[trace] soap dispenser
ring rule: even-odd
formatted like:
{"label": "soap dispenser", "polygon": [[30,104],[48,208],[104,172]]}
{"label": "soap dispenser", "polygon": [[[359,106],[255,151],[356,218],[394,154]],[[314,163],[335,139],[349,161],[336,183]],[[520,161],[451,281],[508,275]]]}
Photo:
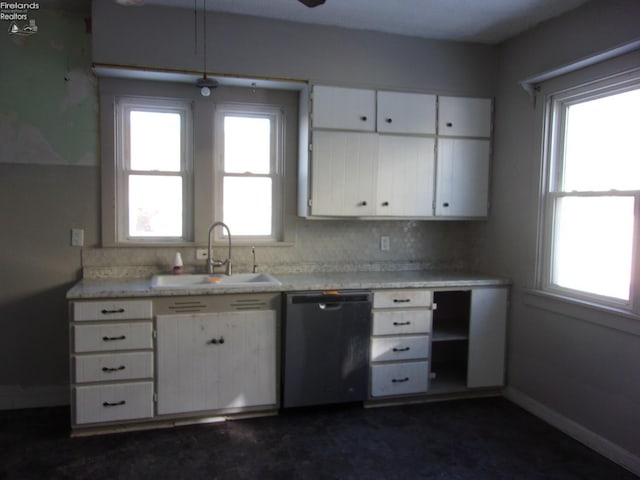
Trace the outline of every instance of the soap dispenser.
{"label": "soap dispenser", "polygon": [[176,252],[174,260],[173,269],[173,273],[177,275],[179,275],[183,273],[183,263],[182,259],[181,254],[180,252]]}

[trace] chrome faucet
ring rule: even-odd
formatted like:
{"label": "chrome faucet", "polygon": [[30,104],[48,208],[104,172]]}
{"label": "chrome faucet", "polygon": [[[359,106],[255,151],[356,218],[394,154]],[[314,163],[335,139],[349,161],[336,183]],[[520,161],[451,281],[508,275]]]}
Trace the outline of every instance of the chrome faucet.
{"label": "chrome faucet", "polygon": [[[229,276],[231,275],[231,266],[232,262],[231,255],[231,236],[229,228],[224,222],[216,221],[210,226],[208,234],[208,247],[207,270],[207,274],[213,274],[215,267],[226,266],[225,274]],[[212,234],[216,226],[221,226],[226,229],[228,238],[228,255],[226,260],[222,261],[213,259],[212,242]]]}

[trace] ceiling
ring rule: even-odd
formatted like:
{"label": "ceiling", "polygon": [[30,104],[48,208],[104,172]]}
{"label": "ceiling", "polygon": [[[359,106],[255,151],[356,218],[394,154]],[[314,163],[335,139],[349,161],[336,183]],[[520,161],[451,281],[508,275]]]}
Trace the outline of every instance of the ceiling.
{"label": "ceiling", "polygon": [[[294,0],[143,0],[145,5],[194,9],[202,10],[205,3],[207,10],[280,19],[303,23],[335,26],[399,34],[424,38],[496,44],[530,28],[539,23],[573,9],[589,0],[326,0],[325,4],[311,9]],[[88,2],[81,0],[44,0],[40,2],[43,6],[87,8]]]}

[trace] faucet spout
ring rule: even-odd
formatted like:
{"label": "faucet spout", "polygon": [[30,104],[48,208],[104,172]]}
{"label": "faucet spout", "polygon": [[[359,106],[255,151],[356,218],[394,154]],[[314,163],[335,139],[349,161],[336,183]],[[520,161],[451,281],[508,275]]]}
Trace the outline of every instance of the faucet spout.
{"label": "faucet spout", "polygon": [[[215,267],[226,266],[225,274],[229,276],[231,275],[231,267],[232,263],[231,252],[231,236],[229,228],[226,224],[220,221],[216,221],[210,226],[208,234],[208,246],[207,269],[207,274],[213,274],[215,270]],[[227,259],[223,261],[213,259],[212,238],[213,231],[218,225],[226,229],[228,240],[228,252]]]}

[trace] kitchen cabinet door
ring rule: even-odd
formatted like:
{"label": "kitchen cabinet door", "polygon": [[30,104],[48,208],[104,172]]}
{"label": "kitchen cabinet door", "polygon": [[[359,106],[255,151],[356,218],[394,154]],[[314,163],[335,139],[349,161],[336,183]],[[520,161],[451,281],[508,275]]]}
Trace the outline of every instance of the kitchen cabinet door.
{"label": "kitchen cabinet door", "polygon": [[485,217],[488,213],[490,141],[475,139],[445,139],[439,138],[437,145],[437,166],[435,216],[456,217]]}
{"label": "kitchen cabinet door", "polygon": [[486,98],[450,97],[442,96],[438,98],[438,135],[443,136],[482,137],[489,138],[491,135],[492,111],[492,99]]}
{"label": "kitchen cabinet door", "polygon": [[157,414],[167,414],[276,404],[276,312],[272,310],[194,314],[157,315]]}
{"label": "kitchen cabinet door", "polygon": [[313,87],[312,100],[312,128],[319,128],[364,131],[374,132],[375,128],[376,114],[376,94],[374,90],[321,86],[317,85]]}
{"label": "kitchen cabinet door", "polygon": [[472,289],[471,296],[469,331],[469,343],[467,377],[467,388],[503,386],[504,382],[505,362],[506,327],[508,292],[507,288]]}
{"label": "kitchen cabinet door", "polygon": [[382,216],[433,217],[434,181],[435,171],[434,138],[387,135],[380,135],[379,140],[378,173],[376,200],[376,214]]}
{"label": "kitchen cabinet door", "polygon": [[402,92],[378,91],[377,96],[377,131],[383,133],[427,134],[432,135],[436,133],[436,95]]}
{"label": "kitchen cabinet door", "polygon": [[378,136],[373,133],[315,131],[313,135],[312,158],[312,176],[311,213],[317,216],[367,216],[375,213],[375,203],[376,175],[378,151]]}

